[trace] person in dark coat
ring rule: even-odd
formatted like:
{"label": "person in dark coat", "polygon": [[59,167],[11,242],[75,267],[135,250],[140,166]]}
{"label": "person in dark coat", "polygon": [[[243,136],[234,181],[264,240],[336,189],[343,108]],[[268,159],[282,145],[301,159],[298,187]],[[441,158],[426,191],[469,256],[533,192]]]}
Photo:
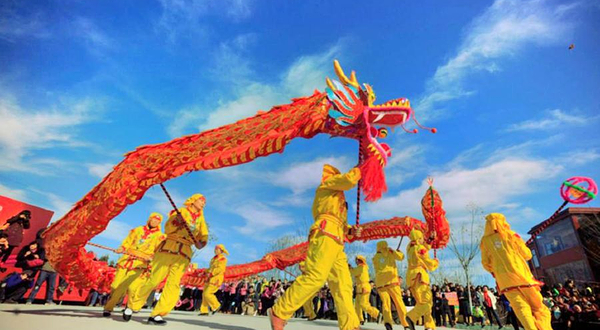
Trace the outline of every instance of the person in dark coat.
{"label": "person in dark coat", "polygon": [[34,275],[40,270],[44,263],[45,255],[45,250],[38,245],[37,241],[33,241],[26,246],[21,249],[17,256],[17,260],[15,266],[23,269],[24,270],[29,270],[33,271]]}
{"label": "person in dark coat", "polygon": [[29,289],[33,286],[33,272],[28,270],[27,270],[22,273],[14,272],[8,275],[5,279],[0,282],[0,302],[7,303],[17,303],[27,291]]}
{"label": "person in dark coat", "polygon": [[30,228],[31,212],[28,210],[22,210],[19,214],[8,219],[6,223],[0,227],[0,232],[6,235],[8,243],[8,248],[3,251],[0,261],[0,267],[2,267],[14,249],[19,246],[22,242],[23,238],[24,230]]}

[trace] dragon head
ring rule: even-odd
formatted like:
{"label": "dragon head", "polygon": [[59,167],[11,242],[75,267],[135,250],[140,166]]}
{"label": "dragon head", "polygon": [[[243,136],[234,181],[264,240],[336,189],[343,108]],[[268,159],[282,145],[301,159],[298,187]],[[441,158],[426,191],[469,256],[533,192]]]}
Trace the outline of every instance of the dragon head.
{"label": "dragon head", "polygon": [[397,125],[409,133],[418,133],[417,128],[410,131],[403,125],[411,119],[420,127],[436,134],[436,129],[424,127],[417,121],[408,99],[404,98],[395,99],[378,105],[374,104],[376,96],[372,87],[367,84],[360,85],[353,70],[349,79],[336,59],[334,65],[335,72],[338,77],[339,81],[326,78],[327,87],[326,92],[330,104],[329,115],[336,123],[351,132],[351,136],[359,140],[362,157],[361,168],[363,175],[362,183],[367,196],[366,201],[377,200],[386,189],[383,170],[391,154],[391,149],[387,144],[379,142],[379,139],[385,138],[388,134],[388,127],[393,130]]}

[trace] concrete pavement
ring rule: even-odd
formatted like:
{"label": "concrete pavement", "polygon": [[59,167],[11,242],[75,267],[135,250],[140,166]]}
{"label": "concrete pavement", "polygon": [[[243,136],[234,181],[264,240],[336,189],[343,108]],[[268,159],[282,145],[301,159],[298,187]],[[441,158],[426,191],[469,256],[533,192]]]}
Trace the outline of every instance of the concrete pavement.
{"label": "concrete pavement", "polygon": [[[165,318],[169,323],[165,326],[149,326],[145,322],[149,315],[149,310],[144,310],[138,314],[135,314],[130,322],[124,322],[121,317],[120,309],[109,318],[102,318],[102,309],[98,307],[70,306],[59,306],[0,304],[0,329],[5,330],[121,330],[147,330],[151,328],[156,328],[173,330],[186,329],[203,330],[207,329],[228,330],[270,330],[269,320],[265,317],[259,317],[219,314],[207,317],[202,317],[193,312],[174,311]],[[301,319],[291,319],[285,330],[320,330],[329,329],[334,330],[338,328],[336,321],[322,320],[311,322]],[[384,330],[383,324],[368,323],[361,329],[370,330]],[[401,329],[400,325],[395,325],[393,329]]]}

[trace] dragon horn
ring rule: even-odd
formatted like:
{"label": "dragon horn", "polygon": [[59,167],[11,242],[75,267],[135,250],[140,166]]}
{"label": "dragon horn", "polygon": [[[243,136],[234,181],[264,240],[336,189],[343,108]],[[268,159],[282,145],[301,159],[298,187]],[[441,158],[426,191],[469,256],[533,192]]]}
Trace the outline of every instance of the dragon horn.
{"label": "dragon horn", "polygon": [[326,78],[326,83],[329,88],[333,91],[336,91],[337,90],[334,85],[332,81],[327,77]]}
{"label": "dragon horn", "polygon": [[360,85],[357,80],[356,75],[354,71],[351,72],[351,76],[349,80],[345,74],[338,60],[334,60],[334,69],[341,82],[345,85],[350,85],[354,87],[359,90],[361,90]]}

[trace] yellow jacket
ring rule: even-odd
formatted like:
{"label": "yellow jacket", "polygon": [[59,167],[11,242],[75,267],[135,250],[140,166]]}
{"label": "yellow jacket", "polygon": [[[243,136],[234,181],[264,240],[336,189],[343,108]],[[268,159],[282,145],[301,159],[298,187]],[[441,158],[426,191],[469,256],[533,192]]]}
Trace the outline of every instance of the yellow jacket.
{"label": "yellow jacket", "polygon": [[370,293],[372,288],[370,284],[369,269],[368,265],[366,264],[366,260],[361,255],[356,257],[363,260],[363,264],[360,264],[353,268],[349,268],[354,279],[356,286],[356,293]]}
{"label": "yellow jacket", "polygon": [[495,277],[500,291],[515,286],[537,285],[542,284],[534,278],[526,261],[532,258],[531,250],[527,247],[519,235],[512,231],[506,221],[505,216],[499,213],[493,213],[486,216],[486,224],[483,237],[480,244],[482,257],[482,266]]}
{"label": "yellow jacket", "polygon": [[227,259],[222,253],[214,256],[211,260],[207,273],[209,277],[209,284],[219,287],[223,282],[227,263]]}
{"label": "yellow jacket", "polygon": [[407,286],[412,286],[420,283],[425,284],[429,284],[429,278],[428,271],[433,271],[437,269],[439,263],[438,260],[430,258],[428,252],[430,250],[430,246],[423,241],[423,234],[421,231],[413,229],[410,234],[411,241],[407,249],[408,258],[407,281]]}
{"label": "yellow jacket", "polygon": [[376,274],[375,284],[378,288],[394,284],[399,284],[396,261],[401,261],[405,258],[402,252],[393,250],[388,247],[387,241],[381,241],[377,243],[377,252],[373,258],[373,262]]}
{"label": "yellow jacket", "polygon": [[315,222],[311,228],[311,234],[316,231],[320,231],[326,235],[330,236],[341,244],[343,244],[348,227],[347,222],[347,207],[344,192],[351,189],[357,184],[361,177],[361,173],[358,168],[354,168],[345,174],[341,174],[339,170],[330,165],[326,164],[323,169],[322,180],[316,191],[312,211]]}
{"label": "yellow jacket", "polygon": [[[121,248],[128,253],[146,259],[152,259],[157,246],[166,238],[160,230],[160,226],[150,230],[147,225],[132,229],[121,245]],[[124,254],[119,260],[117,264],[117,268],[123,268],[128,270],[141,269],[146,269],[149,261],[138,259]]]}
{"label": "yellow jacket", "polygon": [[[165,225],[166,240],[159,246],[157,252],[169,253],[183,256],[191,260],[192,251],[191,247],[194,243],[178,216],[176,212],[172,211]],[[179,210],[188,224],[197,241],[202,242],[208,242],[208,228],[205,222],[203,211],[193,216],[187,208],[180,208]]]}

